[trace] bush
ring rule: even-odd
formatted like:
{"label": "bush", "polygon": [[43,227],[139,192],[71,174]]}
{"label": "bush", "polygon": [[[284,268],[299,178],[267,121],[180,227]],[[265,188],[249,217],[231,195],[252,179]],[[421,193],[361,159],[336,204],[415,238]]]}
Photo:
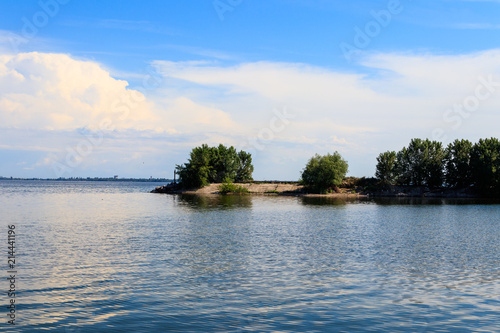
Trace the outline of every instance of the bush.
{"label": "bush", "polygon": [[357,180],[358,191],[359,190],[361,190],[365,192],[370,192],[370,193],[378,191],[378,190],[387,188],[390,184],[382,183],[376,178],[367,178],[363,177]]}
{"label": "bush", "polygon": [[226,181],[222,184],[219,187],[219,192],[223,194],[234,193],[240,193],[238,194],[245,193],[249,193],[249,191],[248,189],[243,187],[240,185],[236,185],[228,180],[227,178]]}
{"label": "bush", "polygon": [[355,188],[358,184],[359,178],[353,177],[348,177],[344,179],[343,179],[342,183],[340,187],[342,188],[346,188],[350,189],[351,188]]}
{"label": "bush", "polygon": [[341,156],[338,152],[321,156],[317,154],[309,160],[305,168],[302,173],[301,183],[308,187],[314,192],[325,193],[334,188],[340,186],[348,171],[348,164]]}

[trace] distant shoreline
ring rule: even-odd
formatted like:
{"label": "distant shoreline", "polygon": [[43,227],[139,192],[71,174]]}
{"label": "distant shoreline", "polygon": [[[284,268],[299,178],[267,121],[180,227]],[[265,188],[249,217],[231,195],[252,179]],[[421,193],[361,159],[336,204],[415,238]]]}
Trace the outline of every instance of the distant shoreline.
{"label": "distant shoreline", "polygon": [[173,181],[172,179],[160,178],[52,178],[54,179],[48,178],[14,178],[1,177],[0,181],[58,181],[62,182],[73,181],[78,181],[107,182],[160,182],[169,183]]}

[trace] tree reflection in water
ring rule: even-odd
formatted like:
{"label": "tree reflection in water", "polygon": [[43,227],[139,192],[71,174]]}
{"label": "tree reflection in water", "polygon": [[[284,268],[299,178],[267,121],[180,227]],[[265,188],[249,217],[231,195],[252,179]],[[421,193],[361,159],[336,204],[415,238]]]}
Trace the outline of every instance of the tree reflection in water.
{"label": "tree reflection in water", "polygon": [[179,201],[179,205],[194,209],[225,209],[244,208],[248,208],[252,207],[252,199],[250,195],[207,195],[185,194],[181,194],[177,196]]}

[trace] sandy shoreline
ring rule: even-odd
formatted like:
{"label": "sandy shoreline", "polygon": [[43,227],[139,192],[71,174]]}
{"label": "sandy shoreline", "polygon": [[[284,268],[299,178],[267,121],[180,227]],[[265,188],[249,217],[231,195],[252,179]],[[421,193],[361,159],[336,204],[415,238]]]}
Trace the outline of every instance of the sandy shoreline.
{"label": "sandy shoreline", "polygon": [[[465,189],[457,190],[444,189],[432,191],[423,187],[410,187],[393,186],[388,190],[377,190],[373,192],[366,192],[359,188],[340,188],[340,193],[319,194],[309,193],[305,191],[304,186],[297,183],[261,182],[253,183],[237,183],[236,185],[246,189],[250,192],[241,194],[237,193],[229,195],[249,195],[272,196],[286,196],[319,197],[342,198],[348,199],[363,198],[439,198],[476,199],[481,197],[476,195]],[[158,187],[150,192],[155,193],[180,194],[209,195],[222,195],[219,191],[220,183],[214,183],[199,189],[181,190],[177,189],[170,184],[165,186]]]}
{"label": "sandy shoreline", "polygon": [[[279,195],[284,196],[294,196],[317,197],[353,198],[364,197],[368,197],[367,195],[356,193],[341,193],[315,194],[305,193],[303,185],[294,184],[272,183],[238,183],[237,185],[247,189],[250,192],[241,195],[252,195],[275,196]],[[208,195],[220,195],[219,189],[220,183],[214,183],[196,190],[180,190],[169,192],[173,194],[185,194]]]}

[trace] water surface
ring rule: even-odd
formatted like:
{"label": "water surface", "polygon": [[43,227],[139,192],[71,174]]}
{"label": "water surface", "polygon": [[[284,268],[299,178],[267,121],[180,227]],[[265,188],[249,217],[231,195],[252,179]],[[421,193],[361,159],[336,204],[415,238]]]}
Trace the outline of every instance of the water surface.
{"label": "water surface", "polygon": [[177,196],[147,193],[158,184],[146,183],[95,182],[0,181],[1,228],[6,236],[7,224],[16,224],[18,257],[18,305],[16,330],[2,324],[10,332],[30,332],[40,330],[55,332],[264,332],[268,331],[293,332],[500,332],[500,205],[491,202],[456,200],[380,200],[344,201],[321,198],[257,196]]}

